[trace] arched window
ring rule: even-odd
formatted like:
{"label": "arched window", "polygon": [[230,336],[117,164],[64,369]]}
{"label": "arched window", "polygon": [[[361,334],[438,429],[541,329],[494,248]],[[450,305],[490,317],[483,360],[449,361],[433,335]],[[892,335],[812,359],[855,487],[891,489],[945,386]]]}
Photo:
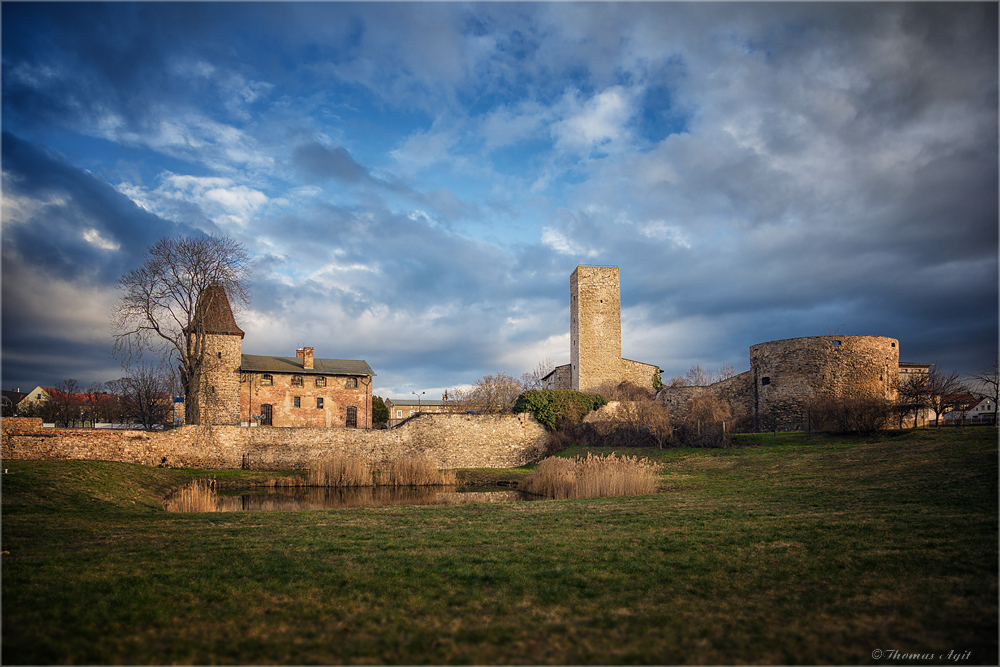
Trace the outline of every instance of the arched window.
{"label": "arched window", "polygon": [[303,376],[299,375],[293,375],[291,383],[291,386],[296,387],[303,387]]}
{"label": "arched window", "polygon": [[347,378],[345,385],[347,389],[356,389],[358,386],[358,381],[356,377]]}

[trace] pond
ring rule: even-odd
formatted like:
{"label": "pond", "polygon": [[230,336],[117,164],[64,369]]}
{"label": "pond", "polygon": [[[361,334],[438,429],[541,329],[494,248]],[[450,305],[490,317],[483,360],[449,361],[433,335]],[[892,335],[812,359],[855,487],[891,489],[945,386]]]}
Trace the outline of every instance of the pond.
{"label": "pond", "polygon": [[286,511],[317,510],[396,505],[437,505],[473,503],[517,502],[541,499],[517,490],[483,487],[461,490],[453,486],[403,487],[376,486],[372,487],[304,487],[216,493],[205,481],[198,481],[183,487],[164,501],[164,509],[173,512]]}

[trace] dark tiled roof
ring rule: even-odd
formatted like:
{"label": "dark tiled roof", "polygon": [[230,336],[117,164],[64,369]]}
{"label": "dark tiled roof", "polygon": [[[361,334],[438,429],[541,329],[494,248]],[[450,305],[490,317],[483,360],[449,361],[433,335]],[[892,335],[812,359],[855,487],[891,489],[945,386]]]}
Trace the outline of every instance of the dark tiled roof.
{"label": "dark tiled roof", "polygon": [[390,403],[394,406],[407,407],[428,406],[426,407],[441,407],[449,405],[449,402],[441,400],[427,399],[423,399],[419,401],[415,399],[401,399],[387,398],[384,402]]}
{"label": "dark tiled roof", "polygon": [[242,354],[241,370],[251,372],[333,375],[374,376],[374,372],[364,360],[350,360],[314,358],[314,369],[303,369],[303,359],[296,357],[282,357]]}
{"label": "dark tiled roof", "polygon": [[195,320],[192,324],[192,328],[197,330],[204,325],[205,333],[212,334],[238,335],[242,338],[246,333],[238,327],[235,321],[228,298],[224,289],[221,285],[213,285],[206,289],[199,297],[196,311]]}

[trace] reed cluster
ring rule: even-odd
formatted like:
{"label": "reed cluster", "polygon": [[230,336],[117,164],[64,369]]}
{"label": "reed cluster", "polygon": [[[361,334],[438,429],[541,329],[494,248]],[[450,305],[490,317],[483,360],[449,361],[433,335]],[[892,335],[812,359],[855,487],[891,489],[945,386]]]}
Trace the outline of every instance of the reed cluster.
{"label": "reed cluster", "polygon": [[374,485],[374,481],[371,467],[364,459],[338,454],[333,454],[328,457],[315,463],[310,469],[308,485],[322,487],[349,487],[370,486]]}
{"label": "reed cluster", "polygon": [[310,469],[307,485],[321,487],[404,486],[452,485],[456,484],[456,473],[452,471],[439,471],[434,462],[424,456],[416,455],[387,459],[376,469],[363,459],[339,454],[335,454],[323,460],[316,462]]}
{"label": "reed cluster", "polygon": [[553,499],[586,498],[650,494],[657,492],[659,467],[645,458],[617,456],[613,453],[599,457],[589,453],[584,457],[568,458],[551,457],[541,461],[532,475],[519,484],[519,488],[530,494]]}
{"label": "reed cluster", "polygon": [[218,511],[216,500],[214,480],[195,480],[179,489],[164,500],[164,510],[171,512],[213,512]]}
{"label": "reed cluster", "polygon": [[379,485],[396,486],[454,485],[456,481],[456,473],[452,471],[440,471],[433,462],[422,456],[416,455],[387,460],[377,476]]}

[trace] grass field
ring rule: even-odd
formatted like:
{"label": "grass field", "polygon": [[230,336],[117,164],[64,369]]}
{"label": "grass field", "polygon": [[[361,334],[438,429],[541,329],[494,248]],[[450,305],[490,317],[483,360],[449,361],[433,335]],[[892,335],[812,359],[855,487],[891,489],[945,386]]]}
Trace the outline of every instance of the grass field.
{"label": "grass field", "polygon": [[[725,450],[629,450],[663,464],[661,493],[636,497],[498,504],[367,508],[325,511],[174,514],[162,511],[163,494],[204,472],[160,469],[113,463],[5,461],[2,482],[2,663],[7,664],[333,663],[814,664],[998,664],[998,445],[996,428],[901,432],[872,442],[790,434],[760,436],[747,447]],[[528,470],[460,472],[475,480],[524,478]],[[260,473],[216,473],[219,480],[237,483]]]}

